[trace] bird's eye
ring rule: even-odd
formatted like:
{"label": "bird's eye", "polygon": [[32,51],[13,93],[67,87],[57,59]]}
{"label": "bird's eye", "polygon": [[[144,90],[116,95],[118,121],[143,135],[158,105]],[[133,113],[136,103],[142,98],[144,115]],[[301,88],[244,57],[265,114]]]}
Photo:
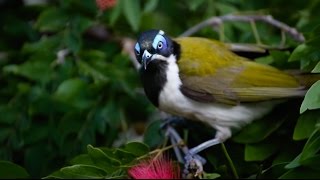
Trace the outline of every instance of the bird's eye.
{"label": "bird's eye", "polygon": [[158,34],[154,39],[152,45],[154,49],[162,50],[163,49],[167,48],[167,43],[165,37],[160,34]]}
{"label": "bird's eye", "polygon": [[140,54],[140,47],[139,43],[136,43],[135,48],[135,52],[138,57]]}
{"label": "bird's eye", "polygon": [[157,47],[158,49],[162,49],[163,47],[163,42],[161,41],[159,41]]}

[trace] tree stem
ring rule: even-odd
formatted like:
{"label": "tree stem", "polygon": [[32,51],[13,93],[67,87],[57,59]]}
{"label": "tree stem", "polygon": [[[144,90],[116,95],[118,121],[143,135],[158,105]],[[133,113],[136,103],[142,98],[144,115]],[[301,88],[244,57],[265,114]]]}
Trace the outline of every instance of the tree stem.
{"label": "tree stem", "polygon": [[225,146],[224,143],[221,143],[222,149],[226,157],[231,169],[233,174],[236,179],[239,179],[239,176],[237,172],[233,162],[229,155]]}

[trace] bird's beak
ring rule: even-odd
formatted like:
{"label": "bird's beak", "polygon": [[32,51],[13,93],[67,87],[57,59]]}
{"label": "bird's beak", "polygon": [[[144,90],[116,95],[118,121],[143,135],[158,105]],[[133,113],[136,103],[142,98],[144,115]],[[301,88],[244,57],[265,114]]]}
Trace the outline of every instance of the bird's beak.
{"label": "bird's beak", "polygon": [[146,50],[145,50],[142,56],[142,63],[144,67],[145,71],[148,64],[149,63],[152,61],[152,56],[154,55],[150,53]]}

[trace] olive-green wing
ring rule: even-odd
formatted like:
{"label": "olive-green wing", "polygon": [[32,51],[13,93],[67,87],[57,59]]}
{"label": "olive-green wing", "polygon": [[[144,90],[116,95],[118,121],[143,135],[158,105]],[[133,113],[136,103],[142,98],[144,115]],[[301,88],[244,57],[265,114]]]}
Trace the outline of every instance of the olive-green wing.
{"label": "olive-green wing", "polygon": [[179,74],[183,84],[181,90],[185,95],[197,101],[210,102],[215,101],[230,104],[236,104],[240,102],[251,102],[282,98],[296,96],[302,96],[305,92],[294,77],[273,67],[257,63],[236,55],[230,51],[228,46],[220,42],[202,38],[186,37],[175,39],[181,46],[181,54],[178,63],[180,71]]}

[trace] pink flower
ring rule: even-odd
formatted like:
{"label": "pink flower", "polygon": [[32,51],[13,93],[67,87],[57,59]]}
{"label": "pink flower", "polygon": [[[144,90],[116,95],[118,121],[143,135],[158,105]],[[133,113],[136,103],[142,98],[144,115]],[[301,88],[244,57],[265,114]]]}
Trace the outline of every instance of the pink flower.
{"label": "pink flower", "polygon": [[147,160],[142,161],[138,164],[128,170],[128,175],[134,179],[180,179],[180,169],[179,165],[176,164],[166,156],[161,155],[153,159],[152,158]]}
{"label": "pink flower", "polygon": [[109,9],[115,6],[117,2],[117,0],[96,0],[96,3],[99,9],[101,9],[103,11],[107,9]]}

